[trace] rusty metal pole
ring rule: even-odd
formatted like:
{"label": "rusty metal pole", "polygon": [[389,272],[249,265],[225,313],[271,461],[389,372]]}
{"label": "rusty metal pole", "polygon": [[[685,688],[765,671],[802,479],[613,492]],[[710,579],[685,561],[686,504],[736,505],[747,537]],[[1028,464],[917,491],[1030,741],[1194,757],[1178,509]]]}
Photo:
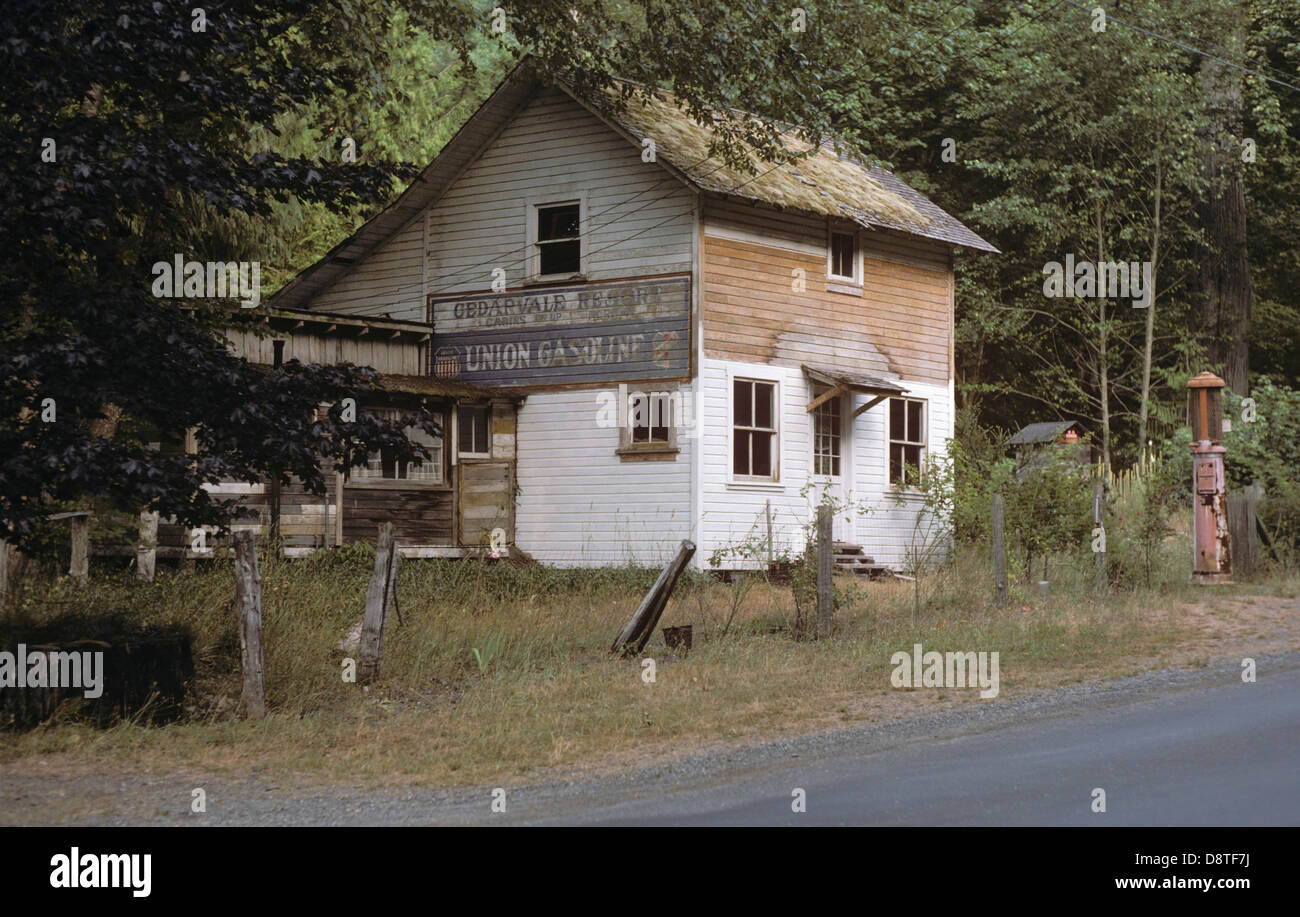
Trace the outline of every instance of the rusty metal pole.
{"label": "rusty metal pole", "polygon": [[1202,372],[1187,383],[1189,391],[1188,413],[1193,432],[1193,441],[1190,446],[1193,460],[1193,563],[1189,582],[1200,585],[1232,584],[1232,567],[1227,513],[1224,465],[1225,449],[1222,445],[1222,392],[1225,382],[1212,373]]}

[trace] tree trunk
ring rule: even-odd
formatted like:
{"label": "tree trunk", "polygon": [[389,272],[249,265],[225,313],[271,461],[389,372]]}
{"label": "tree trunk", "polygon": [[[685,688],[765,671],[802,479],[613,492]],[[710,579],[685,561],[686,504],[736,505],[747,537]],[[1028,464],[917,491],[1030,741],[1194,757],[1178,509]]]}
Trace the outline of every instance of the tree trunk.
{"label": "tree trunk", "polygon": [[1161,226],[1162,180],[1161,162],[1158,155],[1155,164],[1155,182],[1153,206],[1153,221],[1150,254],[1151,271],[1150,288],[1147,292],[1149,299],[1146,316],[1141,401],[1139,416],[1138,446],[1142,464],[1146,465],[1147,453],[1148,422],[1150,410],[1150,382],[1152,366],[1159,246]]}
{"label": "tree trunk", "polygon": [[[1108,473],[1110,468],[1111,448],[1111,430],[1109,404],[1108,341],[1108,330],[1106,312],[1106,299],[1101,290],[1096,290],[1099,328],[1099,395],[1101,408],[1103,472]],[[1097,263],[1098,271],[1105,259],[1104,242],[1104,227],[1100,200],[1096,208],[1097,254]]]}
{"label": "tree trunk", "polygon": [[[1202,152],[1202,173],[1208,184],[1198,208],[1204,239],[1201,248],[1200,298],[1203,340],[1210,363],[1223,366],[1223,376],[1229,388],[1241,396],[1249,393],[1249,340],[1253,295],[1246,239],[1244,187],[1241,178],[1241,153],[1243,72],[1206,56],[1201,62],[1200,81],[1206,124],[1201,132]],[[1230,47],[1242,47],[1241,30],[1234,30],[1229,39]]]}

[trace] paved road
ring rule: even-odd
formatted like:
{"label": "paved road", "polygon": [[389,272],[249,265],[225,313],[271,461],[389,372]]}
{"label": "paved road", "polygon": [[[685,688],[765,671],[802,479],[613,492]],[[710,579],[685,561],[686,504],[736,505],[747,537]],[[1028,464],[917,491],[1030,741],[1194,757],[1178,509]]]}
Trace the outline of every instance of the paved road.
{"label": "paved road", "polygon": [[[1255,684],[1220,684],[941,741],[918,742],[878,752],[784,766],[737,782],[719,782],[672,795],[643,798],[536,822],[546,824],[692,825],[1300,825],[1300,668],[1264,676]],[[793,789],[806,790],[806,813],[792,812]],[[1093,788],[1105,789],[1106,812],[1092,812]]]}

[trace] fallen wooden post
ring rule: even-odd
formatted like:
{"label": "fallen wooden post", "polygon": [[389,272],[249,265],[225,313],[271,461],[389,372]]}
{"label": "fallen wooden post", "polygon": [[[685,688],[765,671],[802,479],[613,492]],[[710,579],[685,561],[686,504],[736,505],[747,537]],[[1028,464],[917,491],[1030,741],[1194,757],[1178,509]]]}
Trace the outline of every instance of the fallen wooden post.
{"label": "fallen wooden post", "polygon": [[368,587],[361,639],[357,681],[363,685],[377,680],[379,676],[383,633],[391,589],[390,585],[393,573],[393,556],[395,552],[394,535],[395,528],[393,522],[379,524],[377,538],[375,567]]}
{"label": "fallen wooden post", "polygon": [[817,639],[829,638],[832,628],[833,604],[833,580],[834,562],[832,536],[832,522],[833,516],[830,506],[822,505],[818,507],[817,525],[818,549],[817,558]]}
{"label": "fallen wooden post", "polygon": [[243,688],[240,701],[241,711],[250,718],[260,719],[265,716],[265,695],[259,572],[254,532],[247,530],[234,532],[234,565],[243,675]]}
{"label": "fallen wooden post", "polygon": [[696,544],[684,539],[677,555],[663,570],[650,590],[644,598],[619,636],[611,647],[611,652],[622,650],[624,655],[639,653],[648,641],[659,620],[678,579],[695,552]]}

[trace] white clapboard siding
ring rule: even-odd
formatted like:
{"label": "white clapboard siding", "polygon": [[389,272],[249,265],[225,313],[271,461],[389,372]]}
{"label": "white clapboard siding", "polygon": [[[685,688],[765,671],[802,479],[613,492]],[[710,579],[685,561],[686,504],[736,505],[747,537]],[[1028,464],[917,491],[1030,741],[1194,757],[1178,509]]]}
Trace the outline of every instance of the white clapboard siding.
{"label": "white clapboard siding", "polygon": [[641,162],[641,150],[559,90],[542,89],[444,195],[427,210],[427,291],[432,295],[488,289],[494,268],[504,268],[508,286],[517,288],[525,275],[528,205],[585,194],[587,277],[593,281],[691,270],[694,195],[659,164]]}
{"label": "white clapboard siding", "polygon": [[516,516],[516,544],[541,562],[565,566],[596,566],[629,563],[660,565],[671,559],[683,539],[692,537],[690,492],[693,439],[679,434],[680,453],[674,461],[621,461],[615,450],[619,444],[618,428],[597,426],[601,391],[617,392],[616,386],[605,389],[530,394],[518,414],[518,482],[520,490]]}
{"label": "white clapboard siding", "polygon": [[381,245],[364,260],[356,265],[341,280],[317,295],[312,304],[313,310],[378,317],[387,317],[397,320],[422,322],[427,319],[423,295],[423,264],[424,220],[417,218]]}
{"label": "white clapboard siding", "polygon": [[[854,475],[859,494],[870,495],[872,512],[855,520],[855,539],[876,562],[899,568],[908,565],[909,547],[914,542],[920,546],[929,529],[924,519],[920,528],[916,527],[919,498],[905,496],[902,503],[895,501],[895,490],[888,485],[888,402],[883,402],[859,417],[854,425]],[[953,435],[954,425],[952,388],[948,386],[901,380],[900,384],[908,391],[906,397],[925,400],[927,404],[927,453],[933,456],[945,452],[947,442]]]}
{"label": "white clapboard siding", "polygon": [[[771,500],[776,551],[802,551],[804,526],[812,517],[815,494],[800,494],[811,478],[811,417],[804,408],[815,394],[800,370],[761,364],[704,359],[701,376],[704,419],[702,493],[698,556],[704,566],[716,550],[738,545],[755,536],[766,538],[766,503]],[[872,511],[854,518],[853,539],[879,563],[902,567],[916,516],[913,504],[896,505],[887,482],[887,401],[858,416],[852,427],[852,443],[843,446],[852,478],[845,474],[845,498],[853,503],[864,502]],[[773,485],[755,485],[730,482],[731,380],[736,377],[777,380],[780,385],[780,483]],[[951,388],[944,386],[899,380],[910,396],[928,400],[928,442],[931,450],[940,450],[953,431]],[[746,566],[731,559],[718,565],[724,567]],[[866,396],[855,395],[854,407],[866,403]]]}
{"label": "white clapboard siding", "polygon": [[[766,538],[766,502],[771,501],[778,553],[784,547],[797,551],[802,538],[799,527],[807,520],[809,503],[799,492],[808,481],[811,464],[810,425],[803,408],[809,399],[801,370],[785,367],[704,359],[701,371],[704,422],[702,484],[699,556],[704,567],[715,550],[741,544],[754,536]],[[779,485],[729,484],[731,472],[731,384],[733,377],[778,381],[781,406]],[[719,567],[745,566],[734,559],[727,559]]]}

